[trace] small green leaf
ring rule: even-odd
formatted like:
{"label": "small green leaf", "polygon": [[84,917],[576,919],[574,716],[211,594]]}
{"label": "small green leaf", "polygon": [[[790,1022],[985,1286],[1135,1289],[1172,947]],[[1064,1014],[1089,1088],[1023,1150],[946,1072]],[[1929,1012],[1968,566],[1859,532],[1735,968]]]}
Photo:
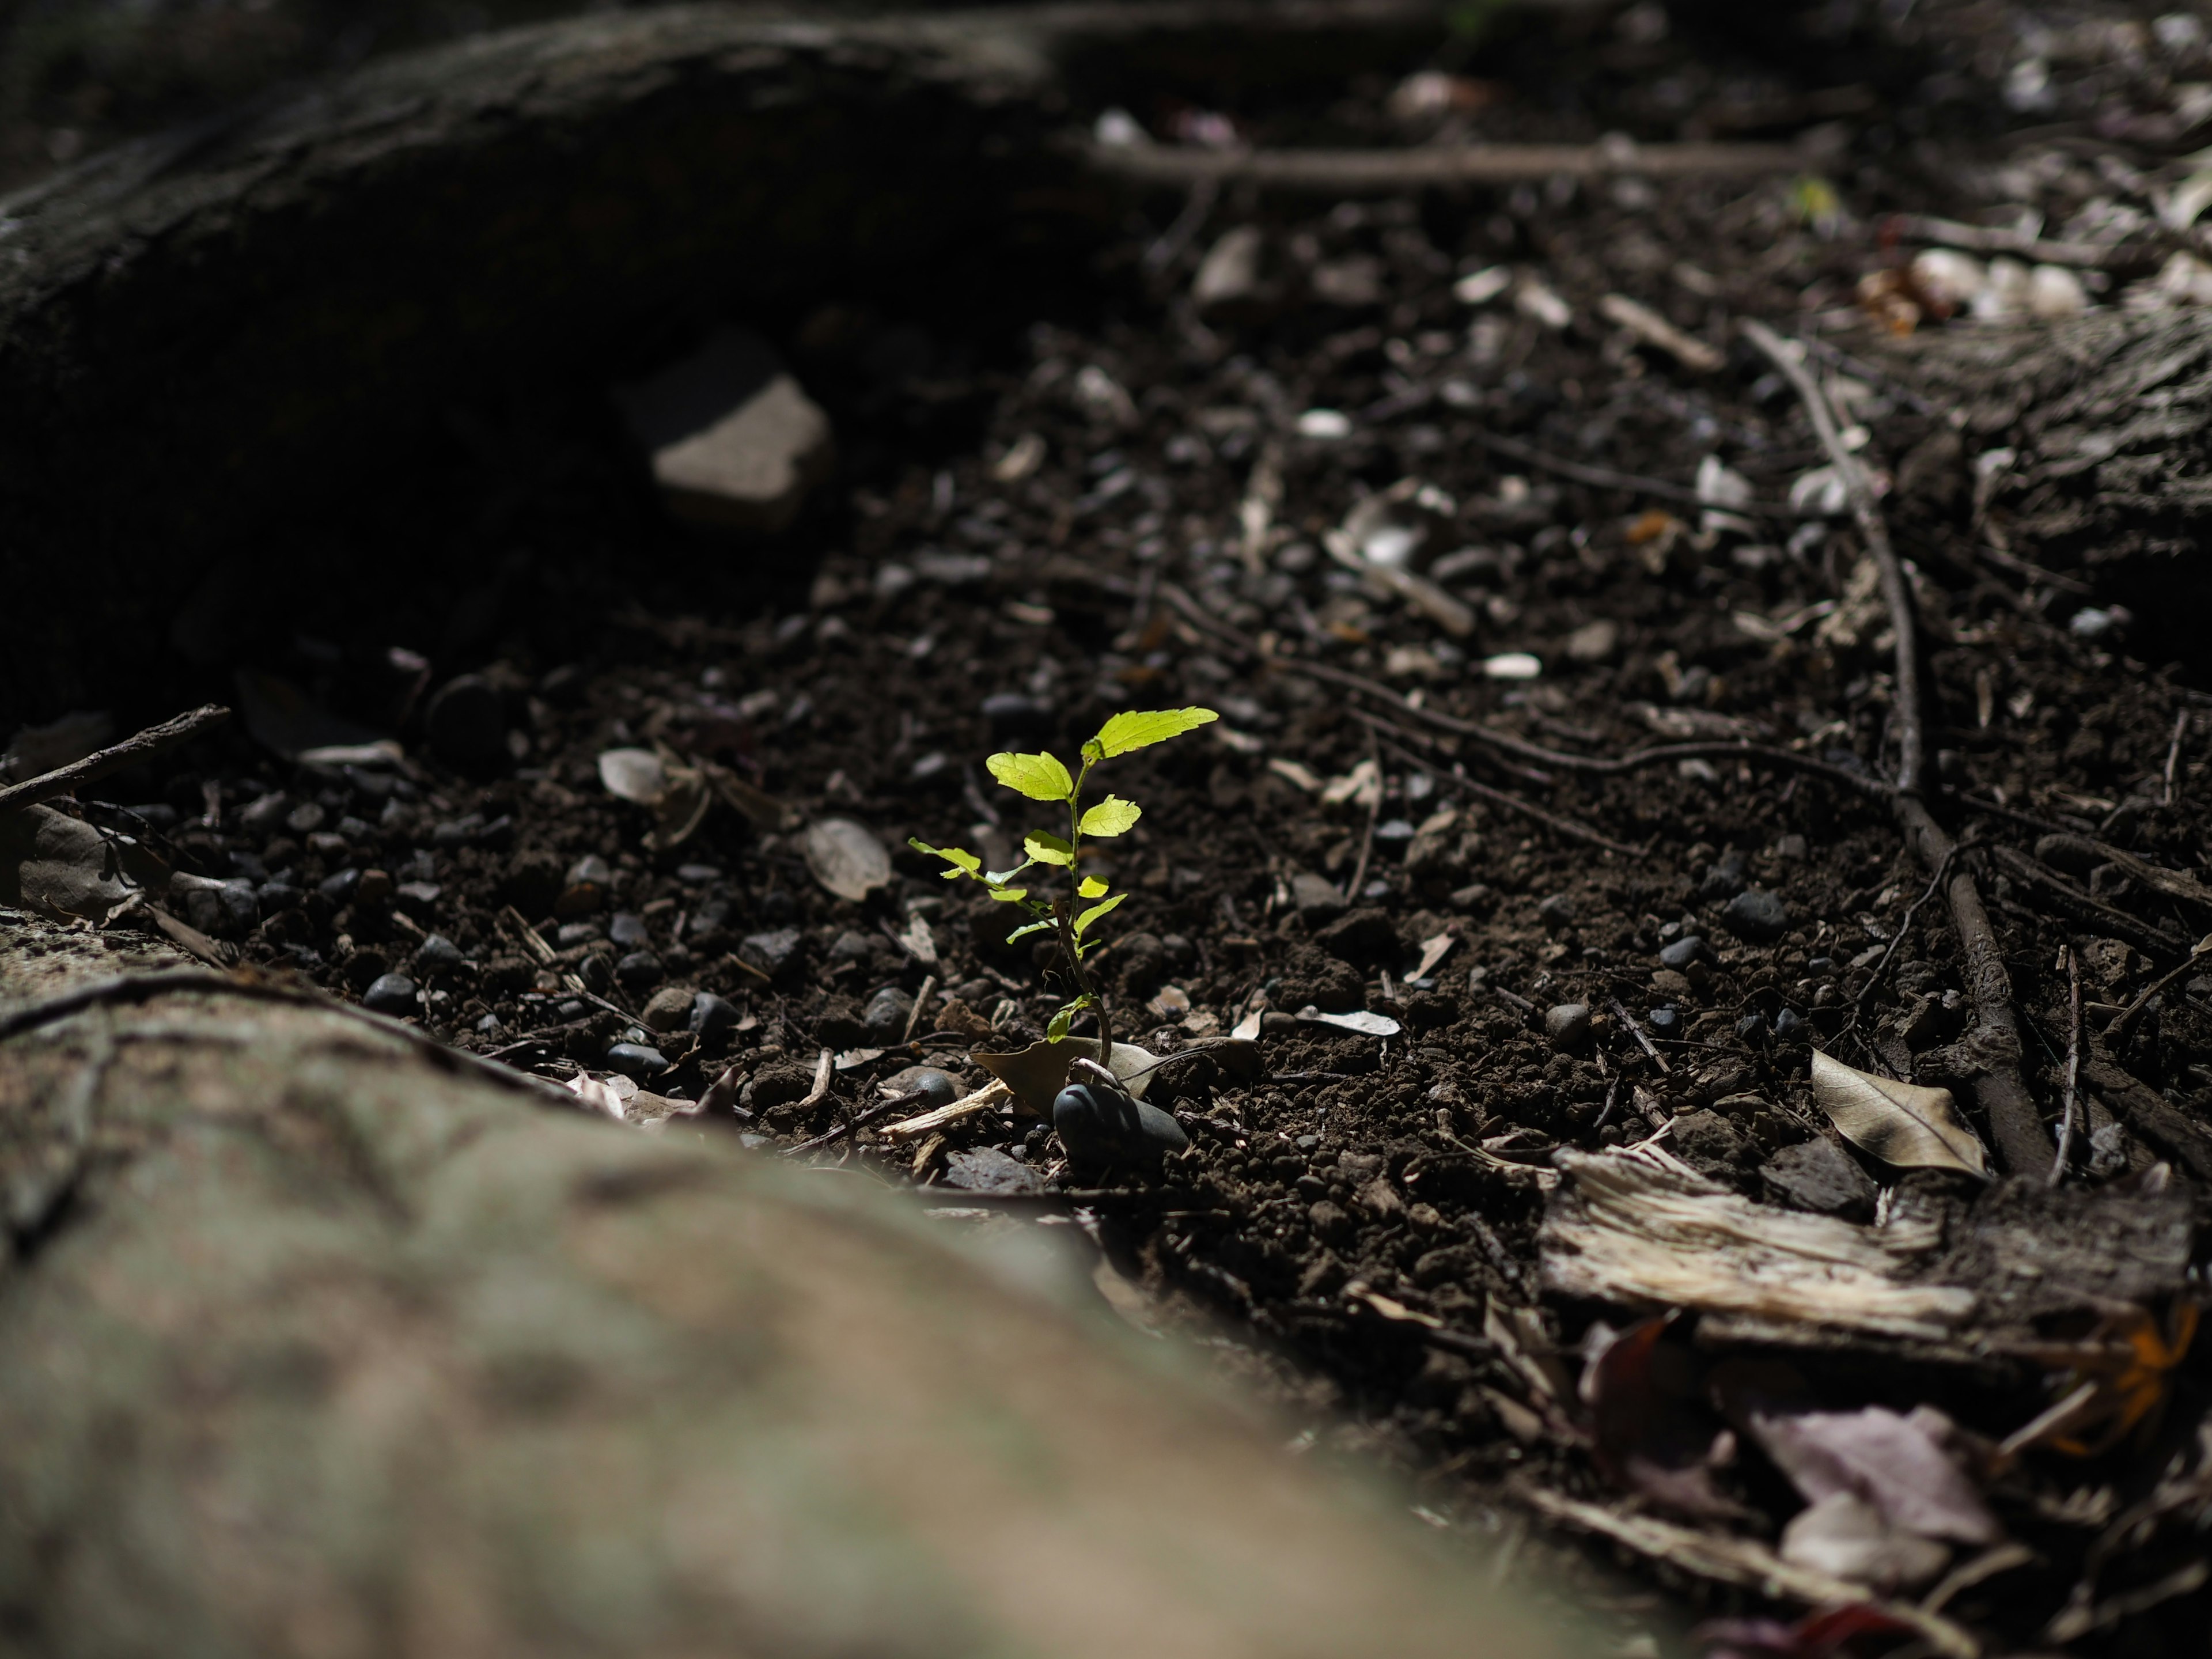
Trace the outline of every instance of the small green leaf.
{"label": "small green leaf", "polygon": [[994,886],[990,890],[993,899],[1003,902],[1024,901],[1027,896],[1027,889]]}
{"label": "small green leaf", "polygon": [[987,769],[1000,783],[1030,798],[1044,801],[1066,801],[1074,794],[1074,782],[1065,766],[1050,754],[1020,754],[1006,752],[988,757]]}
{"label": "small green leaf", "polygon": [[1031,831],[1024,836],[1024,848],[1032,862],[1063,867],[1071,865],[1074,859],[1074,850],[1066,841],[1043,832]]}
{"label": "small green leaf", "polygon": [[1046,1038],[1048,1042],[1059,1042],[1066,1036],[1073,1015],[1073,1006],[1061,1007],[1051,1018],[1047,1027]]}
{"label": "small green leaf", "polygon": [[1079,827],[1083,835],[1103,837],[1117,836],[1124,833],[1136,823],[1142,811],[1135,803],[1115,796],[1109,796],[1087,810],[1081,818]]}
{"label": "small green leaf", "polygon": [[1086,899],[1097,898],[1103,896],[1108,890],[1108,883],[1103,878],[1097,876],[1085,877],[1079,886],[1079,896]]}
{"label": "small green leaf", "polygon": [[1086,754],[1095,751],[1097,758],[1107,758],[1161,742],[1219,718],[1216,712],[1207,708],[1192,707],[1174,710],[1121,712],[1110,718],[1085,747]]}
{"label": "small green leaf", "polygon": [[1026,936],[1052,929],[1056,925],[1053,920],[1045,920],[1025,924],[1008,935],[1006,942],[1012,944]]}
{"label": "small green leaf", "polygon": [[1080,939],[1091,924],[1117,907],[1127,897],[1127,894],[1118,894],[1083,912],[1076,920],[1073,931],[1076,937]]}
{"label": "small green leaf", "polygon": [[948,880],[962,875],[975,875],[981,869],[981,860],[976,855],[957,848],[939,848],[932,846],[916,838],[909,838],[909,846],[923,854],[941,858],[954,867],[942,873]]}

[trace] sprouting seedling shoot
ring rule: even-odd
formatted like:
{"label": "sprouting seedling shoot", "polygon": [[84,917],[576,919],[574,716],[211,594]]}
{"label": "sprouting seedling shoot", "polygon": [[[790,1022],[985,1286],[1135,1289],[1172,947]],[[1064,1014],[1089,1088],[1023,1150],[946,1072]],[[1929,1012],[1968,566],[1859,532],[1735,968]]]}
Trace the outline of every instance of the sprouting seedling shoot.
{"label": "sprouting seedling shoot", "polygon": [[[1004,872],[985,872],[977,855],[958,848],[934,848],[915,838],[910,845],[946,862],[945,879],[969,878],[983,883],[994,901],[1013,905],[1031,919],[1009,933],[1008,943],[1032,934],[1052,933],[1077,995],[1054,1013],[1047,1031],[1050,1040],[1064,1037],[1076,1015],[1089,1008],[1097,1012],[1101,1058],[1111,1053],[1110,1011],[1085,960],[1099,942],[1091,930],[1127,896],[1109,893],[1108,882],[1082,870],[1086,839],[1119,837],[1135,824],[1141,814],[1137,804],[1110,793],[1086,808],[1083,795],[1091,769],[1104,760],[1166,740],[1218,719],[1215,710],[1194,707],[1172,710],[1124,712],[1113,715],[1081,749],[1079,770],[1073,774],[1052,754],[998,753],[988,757],[987,767],[998,782],[1034,800],[1065,805],[1068,815],[1066,836],[1035,830],[1024,835],[1023,863]],[[1048,895],[1016,880],[1038,866],[1065,871],[1066,890]]]}

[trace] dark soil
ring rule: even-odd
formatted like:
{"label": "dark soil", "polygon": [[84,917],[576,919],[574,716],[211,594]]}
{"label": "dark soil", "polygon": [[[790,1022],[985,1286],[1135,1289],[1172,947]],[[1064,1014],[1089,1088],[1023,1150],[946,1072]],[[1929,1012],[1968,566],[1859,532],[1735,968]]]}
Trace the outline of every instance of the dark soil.
{"label": "dark soil", "polygon": [[[1545,1338],[1568,1356],[1602,1312],[1545,1300],[1535,1254],[1543,1199],[1511,1166],[1639,1139],[1670,1121],[1670,1146],[1692,1165],[1778,1206],[1808,1160],[1789,1150],[1825,1138],[1885,1187],[1898,1173],[1850,1150],[1825,1125],[1806,1081],[1811,1048],[1910,1077],[1916,1054],[1960,1033],[1968,991],[1941,902],[1880,803],[1787,771],[1704,761],[1615,780],[1578,781],[1504,763],[1364,696],[1251,653],[1331,665],[1558,750],[1618,754],[1659,738],[1748,738],[1886,775],[1894,761],[1890,642],[1844,521],[1763,510],[1825,459],[1800,407],[1731,320],[1753,316],[1861,356],[1881,336],[1851,303],[1860,276],[1888,263],[1877,216],[1890,210],[1981,217],[2024,199],[2056,225],[2111,185],[2054,143],[2025,153],[1984,141],[2015,117],[1992,97],[1994,70],[1962,46],[1934,92],[1942,9],[1918,40],[1861,32],[1838,47],[1872,78],[1831,176],[1840,198],[1828,223],[1805,185],[1636,180],[1340,204],[1157,199],[1073,297],[1011,330],[877,314],[828,304],[787,330],[800,377],[833,410],[843,475],[799,532],[769,547],[689,540],[659,515],[595,387],[458,412],[441,468],[327,532],[361,548],[362,586],[259,636],[255,664],[401,734],[411,758],[394,772],[272,761],[242,730],[142,785],[161,804],[86,807],[180,868],[253,884],[252,911],[191,913],[245,957],[355,996],[389,972],[427,1000],[415,1018],[452,1041],[561,1079],[641,1044],[633,1116],[656,1119],[726,1071],[751,1092],[708,1120],[765,1147],[818,1134],[878,1096],[878,1083],[921,1060],[978,1082],[967,1048],[1027,1041],[1062,998],[1051,967],[908,837],[975,846],[994,866],[1030,821],[982,759],[1006,747],[1068,752],[1121,708],[1206,704],[1219,725],[1118,763],[1113,787],[1146,808],[1110,874],[1132,891],[1101,962],[1117,997],[1116,1033],[1162,1053],[1227,1031],[1255,1005],[1267,1077],[1168,1073],[1193,1149],[1155,1177],[1054,1200],[1071,1185],[1048,1128],[991,1116],[921,1149],[884,1145],[872,1129],[813,1156],[943,1190],[939,1207],[1064,1216],[1070,1205],[1142,1299],[1133,1316],[1209,1334],[1313,1425],[1301,1442],[1371,1452],[1410,1472],[1439,1524],[1522,1533],[1508,1484],[1603,1499],[1614,1491],[1582,1451],[1548,1432],[1487,1311],[1536,1308]],[[2200,872],[2209,858],[2203,636],[2163,667],[2134,659],[2124,619],[2098,627],[2094,586],[1977,554],[1972,453],[1942,409],[1867,369],[1852,379],[1893,532],[1917,563],[1945,812],[1977,853],[2027,1034],[2028,1082],[2055,1120],[2069,1027],[2064,950],[2080,951],[2099,1025],[2181,959],[2206,923],[2093,858],[2061,878],[2108,911],[2031,884],[2039,837],[2053,831],[2123,845],[2144,860]],[[1960,1591],[1948,1612],[1996,1650],[2034,1646],[2081,1577],[2112,1615],[2083,1650],[2195,1652],[2203,1646],[2203,1593],[2110,1599],[2168,1581],[2204,1508],[2179,1506],[2089,1565],[2115,1517],[2195,1457],[2200,1363],[2175,1383],[2159,1437],[2086,1462],[2032,1453],[1993,1500],[2035,1560]],[[1540,42],[1454,66],[1499,82],[1486,136],[1585,139],[1613,130],[1802,128],[1841,80],[1817,41],[1734,64],[1733,50],[1681,28],[1555,42],[1556,102],[1529,66]],[[695,836],[655,855],[597,774],[605,750],[659,744],[711,760],[806,817],[869,824],[894,854],[896,874],[865,905],[832,898],[810,877],[796,835],[718,805]],[[1473,632],[1455,636],[1330,556],[1324,540],[1364,495],[1418,480],[1419,565],[1472,611]],[[1967,1431],[2001,1440],[2044,1407],[2047,1380],[2032,1370],[1968,1377],[1845,1362],[1813,1372],[1836,1404],[1936,1401]],[[2183,978],[2137,1018],[2116,1058],[2166,1100],[2212,1125],[2212,979]],[[398,647],[484,674],[502,708],[512,763],[465,775],[423,744],[423,705]],[[1636,488],[1596,487],[1545,466],[1547,456],[1680,488],[1717,454],[1761,507],[1701,535],[1699,508]],[[1260,139],[1399,141],[1381,110],[1386,86],[1323,108],[1240,112]],[[1198,263],[1233,227],[1264,237],[1262,282],[1242,303],[1201,312],[1188,298]],[[1694,374],[1603,321],[1609,292],[1633,295],[1729,354]],[[2138,1182],[2166,1153],[2096,1109],[2076,1146],[2076,1183]],[[1561,331],[1506,295],[1471,311],[1459,275],[1525,264],[1571,310]],[[740,1016],[704,1039],[609,1009],[641,1010],[658,991],[710,992]],[[1793,1501],[1753,1453],[1722,1473],[1751,1516],[1738,1529],[1771,1538]],[[1048,1195],[992,1197],[960,1159],[995,1147],[1033,1172]],[[1632,857],[1462,792],[1462,775],[1639,850]],[[1280,1018],[1310,1004],[1394,1018],[1401,1035],[1378,1040]],[[865,1018],[884,989],[928,987],[915,1040]],[[1377,763],[1380,799],[1328,805],[1308,786]],[[1238,518],[1257,473],[1279,471],[1274,521],[1249,542]],[[831,1095],[799,1110],[819,1051],[881,1050],[837,1073]],[[1640,1591],[1604,1590],[1629,1638],[1668,1616]],[[1579,1003],[1594,1014],[1588,1042],[1553,1043],[1547,1013]],[[1731,926],[1747,890],[1778,897],[1780,931]],[[560,954],[536,963],[498,915],[511,906]],[[438,561],[498,573],[465,591],[439,587]],[[1540,677],[1492,678],[1481,665],[1533,653]],[[1734,1605],[1658,1568],[1667,1589],[1711,1608]],[[2081,73],[2103,98],[2135,84],[2107,64]],[[1659,952],[1700,937],[1709,948],[1678,971]],[[897,936],[926,919],[936,963]]]}

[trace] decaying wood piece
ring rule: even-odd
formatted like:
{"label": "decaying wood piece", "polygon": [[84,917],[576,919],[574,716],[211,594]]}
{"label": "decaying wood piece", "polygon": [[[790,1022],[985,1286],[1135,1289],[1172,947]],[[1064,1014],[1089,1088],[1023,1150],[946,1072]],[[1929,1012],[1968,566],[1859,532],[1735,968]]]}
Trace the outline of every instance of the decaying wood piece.
{"label": "decaying wood piece", "polygon": [[878,1655],[1540,1655],[1572,1649],[1425,1555],[1409,1522],[1285,1459],[1248,1418],[1130,1342],[1125,1327],[1039,1290],[1040,1268],[956,1250],[923,1219],[850,1177],[793,1171],[696,1127],[653,1134],[540,1106],[527,1087],[447,1066],[372,1021],[208,987],[133,999],[76,997],[55,1017],[20,1018],[24,1006],[164,955],[9,916],[1,939],[0,1147],[12,1243],[0,1299],[0,1605],[15,1644],[55,1655],[149,1652]]}

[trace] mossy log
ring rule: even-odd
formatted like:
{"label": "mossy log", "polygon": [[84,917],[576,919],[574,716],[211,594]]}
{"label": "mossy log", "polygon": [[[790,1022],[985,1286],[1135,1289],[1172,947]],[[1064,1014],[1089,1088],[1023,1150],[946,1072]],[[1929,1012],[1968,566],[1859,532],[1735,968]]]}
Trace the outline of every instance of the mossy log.
{"label": "mossy log", "polygon": [[0,1649],[49,1655],[479,1655],[1067,1656],[1540,1655],[1570,1649],[1428,1552],[1401,1507],[1319,1477],[1156,1342],[1008,1264],[967,1254],[861,1176],[795,1172],[708,1130],[653,1133],[584,1115],[368,1017],[201,974],[194,987],[106,998],[26,1025],[20,1011],[84,985],[161,967],[162,951],[0,920],[0,1159],[13,1245],[0,1302]]}

